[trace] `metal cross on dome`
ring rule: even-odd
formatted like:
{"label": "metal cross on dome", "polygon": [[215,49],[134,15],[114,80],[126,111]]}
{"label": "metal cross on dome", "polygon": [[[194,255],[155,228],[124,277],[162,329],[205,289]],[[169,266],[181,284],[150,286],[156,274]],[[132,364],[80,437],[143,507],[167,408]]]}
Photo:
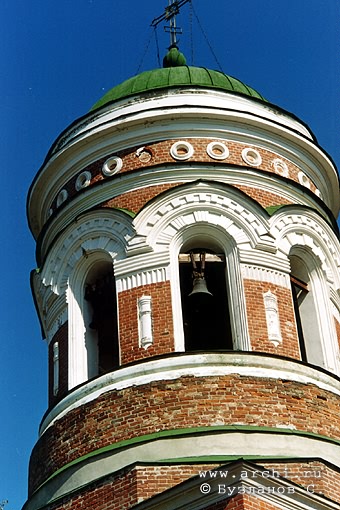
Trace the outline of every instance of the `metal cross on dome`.
{"label": "metal cross on dome", "polygon": [[166,32],[170,32],[170,47],[177,46],[177,39],[176,35],[182,33],[182,29],[176,26],[176,15],[179,14],[180,7],[192,0],[169,0],[169,5],[165,8],[165,12],[161,16],[154,18],[151,24],[152,27],[156,27],[159,23],[165,20],[169,22],[170,26],[164,27]]}

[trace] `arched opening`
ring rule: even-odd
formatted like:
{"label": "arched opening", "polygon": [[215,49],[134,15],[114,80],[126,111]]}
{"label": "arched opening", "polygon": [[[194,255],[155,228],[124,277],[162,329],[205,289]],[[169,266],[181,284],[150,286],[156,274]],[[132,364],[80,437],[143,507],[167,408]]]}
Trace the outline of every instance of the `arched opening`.
{"label": "arched opening", "polygon": [[312,275],[305,261],[299,256],[295,254],[290,256],[291,272],[291,285],[294,307],[296,323],[300,347],[301,359],[307,362],[321,366],[324,366],[324,357],[322,347],[322,340],[320,334],[320,327],[318,319],[319,315],[318,311],[317,298],[315,294],[315,287]]}
{"label": "arched opening", "polygon": [[185,348],[186,351],[207,350],[233,349],[233,345],[228,300],[228,295],[226,283],[226,266],[225,255],[202,247],[196,247],[179,254],[179,270],[183,324]]}
{"label": "arched opening", "polygon": [[85,281],[83,315],[85,330],[85,344],[87,352],[88,374],[89,378],[106,373],[115,369],[119,366],[119,350],[118,333],[116,292],[115,281],[112,263],[106,261],[102,261],[95,264],[88,273]]}

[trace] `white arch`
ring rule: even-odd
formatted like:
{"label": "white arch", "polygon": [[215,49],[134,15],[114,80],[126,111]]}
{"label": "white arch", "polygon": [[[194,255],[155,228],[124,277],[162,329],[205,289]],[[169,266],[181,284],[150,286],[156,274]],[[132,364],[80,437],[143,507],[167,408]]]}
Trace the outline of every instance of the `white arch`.
{"label": "white arch", "polygon": [[[287,256],[296,255],[302,259],[308,272],[311,292],[316,305],[314,321],[318,331],[314,332],[319,341],[319,346],[310,351],[310,362],[318,365],[338,374],[340,373],[339,356],[339,346],[335,327],[330,290],[339,289],[340,281],[339,271],[340,267],[340,246],[335,234],[319,215],[310,210],[302,209],[297,211],[295,207],[290,211],[278,212],[272,219],[271,231],[276,238],[278,249]],[[318,359],[321,352],[322,359]]]}
{"label": "white arch", "polygon": [[[206,246],[219,246],[225,251],[228,279],[229,301],[234,344],[235,349],[250,350],[245,301],[239,258],[239,249],[264,249],[272,252],[276,250],[272,237],[268,235],[269,223],[261,207],[235,188],[214,182],[206,181],[199,181],[194,183],[179,186],[166,192],[152,201],[138,214],[133,222],[137,233],[136,237],[131,240],[128,247],[129,254],[144,252],[145,266],[149,257],[147,252],[151,250],[163,254],[164,266],[168,266],[170,257],[170,265],[167,271],[171,284],[175,340],[175,350],[180,351],[184,350],[184,340],[178,267],[178,255],[183,245],[197,241]],[[120,274],[123,274],[123,263],[119,264]]]}
{"label": "white arch", "polygon": [[102,250],[110,254],[112,259],[121,259],[126,257],[125,248],[127,241],[133,236],[134,232],[131,223],[131,218],[122,212],[114,209],[107,208],[88,212],[69,225],[55,242],[44,263],[41,273],[42,282],[46,286],[50,285],[54,293],[60,295],[66,290],[69,276],[71,275],[80,259],[92,251]]}
{"label": "white arch", "polygon": [[168,247],[175,234],[187,226],[200,222],[201,224],[214,225],[227,233],[233,239],[239,248],[258,248],[265,247],[270,251],[276,251],[272,237],[268,235],[269,225],[261,207],[243,193],[234,187],[211,181],[198,181],[179,186],[159,196],[138,213],[133,222],[138,236],[129,243],[131,249],[150,246],[156,251],[162,251]]}

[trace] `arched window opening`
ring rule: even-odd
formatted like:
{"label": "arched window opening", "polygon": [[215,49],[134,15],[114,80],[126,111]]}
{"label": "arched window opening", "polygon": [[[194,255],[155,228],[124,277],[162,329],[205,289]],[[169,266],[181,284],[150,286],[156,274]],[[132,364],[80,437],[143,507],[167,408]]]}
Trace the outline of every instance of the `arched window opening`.
{"label": "arched window opening", "polygon": [[307,361],[307,358],[305,342],[303,330],[302,320],[300,312],[300,308],[302,311],[303,302],[307,296],[308,291],[308,287],[306,283],[296,277],[291,276],[291,285],[293,301],[295,316],[299,342],[300,352],[302,361]]}
{"label": "arched window opening", "polygon": [[90,378],[116,369],[119,365],[119,349],[118,336],[117,313],[116,291],[114,275],[112,265],[108,263],[98,264],[92,269],[87,277],[85,285],[84,305],[85,342],[88,355],[88,372]]}
{"label": "arched window opening", "polygon": [[310,273],[306,264],[299,256],[293,255],[290,257],[291,271],[291,284],[296,323],[299,340],[301,359],[306,362],[322,366],[324,365],[324,357],[322,349],[322,340],[320,336],[320,326],[318,322],[318,317],[317,302]]}
{"label": "arched window opening", "polygon": [[233,347],[225,272],[226,271],[225,256],[203,248],[198,248],[179,254],[179,268],[184,335],[186,351],[232,349]]}

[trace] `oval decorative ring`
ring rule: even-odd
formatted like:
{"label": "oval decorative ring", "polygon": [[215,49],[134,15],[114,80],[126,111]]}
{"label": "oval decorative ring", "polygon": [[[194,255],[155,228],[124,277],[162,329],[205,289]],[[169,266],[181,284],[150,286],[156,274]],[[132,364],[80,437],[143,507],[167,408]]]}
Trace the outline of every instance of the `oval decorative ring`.
{"label": "oval decorative ring", "polygon": [[220,142],[210,142],[207,146],[206,150],[208,155],[212,158],[218,160],[223,160],[229,157],[229,150],[227,146],[224,143]]}
{"label": "oval decorative ring", "polygon": [[78,191],[89,186],[91,181],[91,174],[89,171],[85,171],[78,175],[78,176],[76,180],[75,187],[76,191]]}
{"label": "oval decorative ring", "polygon": [[123,165],[123,162],[121,158],[117,156],[112,156],[105,161],[102,168],[102,172],[104,176],[111,176],[115,174],[120,171]]}
{"label": "oval decorative ring", "polygon": [[288,177],[289,173],[288,165],[283,161],[282,160],[277,158],[272,161],[272,164],[276,173],[284,177]]}
{"label": "oval decorative ring", "polygon": [[170,153],[173,158],[177,160],[186,160],[193,156],[194,152],[194,150],[191,144],[185,141],[180,141],[176,142],[171,146]]}
{"label": "oval decorative ring", "polygon": [[302,185],[310,189],[311,185],[309,178],[301,171],[298,174],[298,179],[301,185]]}
{"label": "oval decorative ring", "polygon": [[64,203],[67,199],[68,197],[68,193],[66,189],[62,189],[58,195],[57,198],[57,207],[58,207]]}
{"label": "oval decorative ring", "polygon": [[252,148],[246,148],[242,150],[242,158],[248,165],[256,167],[257,166],[261,165],[262,161],[262,159],[260,153],[256,150]]}

